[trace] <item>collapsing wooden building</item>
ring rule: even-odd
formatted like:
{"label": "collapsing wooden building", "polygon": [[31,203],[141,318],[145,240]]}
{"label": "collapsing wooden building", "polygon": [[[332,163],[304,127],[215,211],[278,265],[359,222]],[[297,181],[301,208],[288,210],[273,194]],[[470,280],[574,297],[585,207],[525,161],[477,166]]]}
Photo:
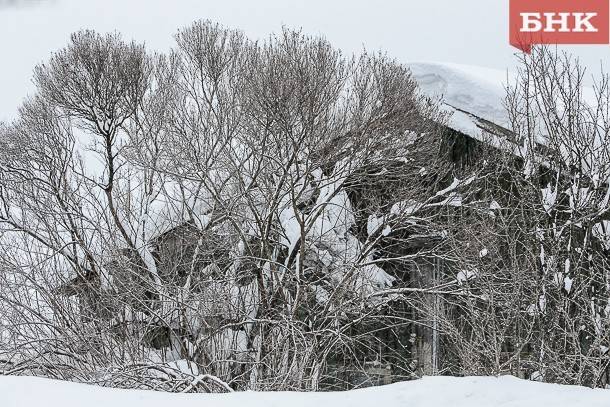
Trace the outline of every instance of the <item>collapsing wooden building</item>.
{"label": "collapsing wooden building", "polygon": [[[252,236],[227,237],[214,220],[187,218],[159,230],[148,243],[157,275],[144,275],[145,266],[133,260],[139,257],[126,251],[124,264],[110,264],[116,282],[123,282],[127,292],[141,292],[148,302],[143,308],[135,300],[133,308],[145,314],[141,338],[145,346],[165,352],[175,359],[187,359],[201,366],[201,371],[216,375],[243,389],[259,367],[249,370],[245,366],[260,364],[262,335],[272,342],[284,328],[277,321],[289,322],[274,309],[282,300],[262,297],[264,273],[297,268],[308,287],[292,286],[281,295],[307,297],[306,306],[289,311],[308,332],[321,325],[320,331],[335,333],[317,313],[323,314],[338,282],[326,277],[337,267],[336,258],[349,257],[339,252],[368,242],[371,248],[366,271],[378,275],[380,283],[362,296],[386,297],[385,322],[345,323],[351,327],[341,334],[359,339],[352,344],[338,345],[324,357],[319,387],[326,389],[340,389],[387,383],[425,375],[478,373],[476,363],[461,355],[455,332],[470,336],[464,343],[488,340],[467,324],[472,315],[463,314],[471,303],[485,301],[483,294],[467,288],[480,273],[475,266],[466,267],[461,255],[469,250],[474,258],[486,259],[493,243],[454,248],[447,234],[462,233],[457,226],[472,219],[467,213],[473,205],[494,217],[515,198],[510,173],[499,174],[497,182],[487,183],[485,176],[479,177],[489,159],[508,154],[510,166],[523,167],[518,141],[510,130],[502,102],[504,74],[475,68],[429,64],[414,64],[409,67],[424,93],[443,97],[442,108],[450,115],[434,134],[425,134],[414,140],[410,158],[390,164],[393,168],[367,168],[350,175],[343,185],[344,195],[338,197],[341,209],[336,217],[351,219],[321,227],[309,253],[298,253],[301,237],[279,240],[271,249]],[[500,341],[494,373],[509,373],[531,378],[538,368],[528,366],[529,344],[509,335]],[[409,199],[396,202],[392,174],[412,174],[413,192]],[[319,189],[295,205],[303,215],[316,210]],[[304,356],[298,347],[289,351],[296,369],[303,369],[296,360]],[[266,301],[266,314],[260,314],[260,302]],[[463,301],[456,307],[453,295]],[[338,313],[337,320],[350,318]]]}
{"label": "collapsing wooden building", "polygon": [[[413,290],[413,298],[417,297],[418,306],[426,309],[426,313],[419,313],[403,301],[396,301],[390,312],[395,312],[397,319],[413,321],[407,324],[401,322],[395,327],[374,326],[358,327],[353,329],[375,332],[375,343],[363,345],[363,349],[350,349],[354,354],[348,357],[340,353],[329,355],[326,388],[341,388],[386,383],[418,376],[442,373],[442,335],[436,319],[429,316],[444,312],[436,288],[448,278],[455,280],[456,270],[448,270],[435,251],[442,250],[444,238],[442,231],[431,228],[425,223],[410,222],[390,231],[374,226],[374,219],[381,213],[387,214],[383,224],[391,223],[391,217],[401,218],[406,215],[400,203],[396,203],[388,173],[382,169],[367,170],[355,174],[345,183],[354,215],[353,233],[363,242],[373,238],[377,239],[375,259],[380,260],[380,267],[395,280],[394,286]],[[409,215],[425,217],[446,207],[455,208],[455,213],[444,213],[445,217],[459,216],[462,196],[458,193],[463,184],[459,180],[465,181],[485,157],[485,150],[514,144],[513,135],[506,127],[505,115],[499,99],[503,90],[500,86],[491,90],[483,88],[484,82],[474,79],[465,72],[460,76],[453,67],[423,65],[412,65],[414,75],[425,93],[446,97],[443,107],[450,115],[447,122],[440,127],[438,133],[426,135],[416,140],[414,148],[418,153],[409,161],[396,163],[393,171],[412,173],[425,187],[425,194],[433,199],[428,201],[426,207],[411,207]],[[181,270],[196,263],[197,241],[206,233],[197,229],[192,222],[187,222],[159,235],[153,242],[155,262],[162,275],[188,275]],[[218,259],[225,258],[220,269],[226,270],[228,253],[215,253]],[[221,318],[210,326],[222,327],[228,320]],[[426,197],[418,197],[417,192],[413,194],[413,202]],[[209,261],[200,265],[207,267],[215,261]],[[472,99],[467,95],[459,92],[473,92]],[[249,256],[255,258],[257,254],[255,249]],[[372,213],[369,208],[377,208],[378,213]],[[248,284],[252,281],[252,277],[243,281]],[[256,269],[253,262],[248,269]],[[318,263],[312,267],[326,267]],[[183,277],[178,285],[185,285]]]}

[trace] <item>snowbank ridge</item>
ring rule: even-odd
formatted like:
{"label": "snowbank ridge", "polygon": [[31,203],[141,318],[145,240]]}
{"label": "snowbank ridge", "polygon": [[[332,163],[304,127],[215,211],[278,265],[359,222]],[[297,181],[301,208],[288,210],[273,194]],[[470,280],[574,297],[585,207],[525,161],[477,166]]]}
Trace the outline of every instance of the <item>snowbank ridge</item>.
{"label": "snowbank ridge", "polygon": [[220,407],[307,407],[314,406],[353,407],[368,407],[374,405],[388,407],[538,407],[546,406],[561,407],[610,407],[610,390],[592,389],[574,386],[566,386],[521,380],[510,376],[496,377],[427,377],[420,380],[345,392],[311,393],[277,392],[247,392],[223,394],[176,394],[147,391],[111,389],[81,384],[29,377],[0,376],[0,405],[4,407],[80,407],[84,405],[91,407],[164,407],[168,406],[181,407],[209,406]]}

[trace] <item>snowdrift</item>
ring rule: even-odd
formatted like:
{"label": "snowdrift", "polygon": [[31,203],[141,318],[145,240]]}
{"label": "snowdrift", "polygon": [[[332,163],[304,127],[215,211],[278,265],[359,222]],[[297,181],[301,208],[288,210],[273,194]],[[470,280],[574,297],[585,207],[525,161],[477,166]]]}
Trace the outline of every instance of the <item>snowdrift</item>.
{"label": "snowdrift", "polygon": [[592,389],[574,386],[565,386],[527,381],[508,376],[496,377],[427,377],[420,380],[352,391],[328,393],[258,392],[247,392],[227,394],[175,394],[146,391],[112,389],[40,378],[4,376],[0,378],[0,406],[5,407],[79,407],[86,405],[90,407],[167,407],[200,407],[204,406],[225,407],[303,407],[307,406],[360,407],[378,406],[389,407],[496,407],[539,407],[543,406],[564,407],[610,407],[610,390]]}

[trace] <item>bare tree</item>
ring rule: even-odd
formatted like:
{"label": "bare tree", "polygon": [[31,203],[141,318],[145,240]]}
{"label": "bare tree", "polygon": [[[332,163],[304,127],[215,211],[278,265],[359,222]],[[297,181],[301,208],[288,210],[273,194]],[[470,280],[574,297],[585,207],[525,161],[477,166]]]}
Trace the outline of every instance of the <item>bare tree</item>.
{"label": "bare tree", "polygon": [[[124,43],[117,35],[102,36],[88,31],[75,34],[70,45],[34,71],[39,93],[24,105],[19,121],[3,129],[2,188],[3,259],[8,263],[2,278],[16,290],[2,295],[3,314],[11,340],[3,347],[8,373],[30,372],[120,386],[155,386],[175,390],[243,388],[260,389],[306,389],[351,387],[388,374],[378,366],[393,368],[396,378],[414,375],[413,356],[401,339],[415,322],[404,308],[407,291],[392,288],[403,285],[400,268],[434,256],[430,250],[407,252],[396,249],[413,234],[414,216],[404,207],[413,198],[432,193],[429,202],[445,199],[432,186],[442,181],[421,177],[422,159],[432,168],[436,154],[421,155],[442,119],[435,104],[420,95],[407,69],[382,55],[365,54],[347,59],[323,40],[287,30],[263,44],[251,42],[241,33],[202,21],[177,33],[177,48],[168,55],[148,55],[142,46]],[[433,235],[438,232],[429,220],[414,228]],[[393,337],[398,346],[388,346],[387,339]]]}
{"label": "bare tree", "polygon": [[608,119],[608,78],[603,75],[591,89],[584,86],[584,70],[570,57],[543,47],[535,49],[531,56],[523,56],[520,70],[508,88],[506,103],[514,138],[500,143],[491,143],[482,165],[485,183],[476,210],[463,217],[470,225],[459,224],[458,251],[462,270],[470,270],[470,279],[461,274],[464,290],[475,295],[467,301],[452,305],[455,313],[443,321],[451,351],[467,374],[495,374],[507,372],[532,379],[591,386],[604,386],[608,380],[608,260],[606,229],[608,206],[608,136],[610,129]]}

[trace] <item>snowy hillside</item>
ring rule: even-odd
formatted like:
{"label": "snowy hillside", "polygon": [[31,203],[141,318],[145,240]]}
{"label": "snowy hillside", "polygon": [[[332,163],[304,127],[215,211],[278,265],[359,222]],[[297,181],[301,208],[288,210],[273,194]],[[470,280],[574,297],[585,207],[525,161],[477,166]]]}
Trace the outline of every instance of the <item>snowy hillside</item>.
{"label": "snowy hillside", "polygon": [[301,407],[311,406],[366,407],[373,405],[388,407],[401,406],[424,407],[531,407],[551,406],[556,407],[574,407],[578,406],[599,407],[610,405],[610,390],[593,390],[581,387],[553,385],[521,380],[508,376],[498,378],[482,377],[453,378],[449,377],[427,377],[420,380],[340,393],[297,393],[283,392],[267,393],[247,392],[227,394],[174,394],[143,391],[111,389],[39,378],[10,376],[0,378],[0,404],[4,407],[28,407],[32,406],[51,407],[79,407],[85,405],[92,407],[122,406],[137,407],[153,407],[170,406],[179,407],[202,406],[231,407],[235,406],[264,407],[282,406]]}

